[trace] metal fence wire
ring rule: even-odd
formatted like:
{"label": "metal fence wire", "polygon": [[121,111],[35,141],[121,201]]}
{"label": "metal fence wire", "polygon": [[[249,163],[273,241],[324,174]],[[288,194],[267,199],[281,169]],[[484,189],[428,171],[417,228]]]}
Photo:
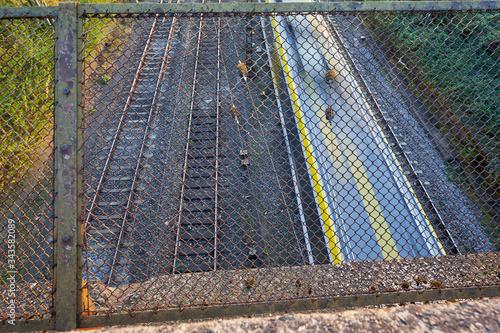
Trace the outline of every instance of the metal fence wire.
{"label": "metal fence wire", "polygon": [[[207,308],[215,309],[210,315],[235,314],[253,304],[262,312],[290,307],[305,308],[352,304],[361,297],[367,304],[417,301],[427,292],[427,299],[458,297],[466,289],[472,297],[485,290],[497,295],[500,278],[499,240],[500,230],[500,9],[444,10],[407,10],[393,2],[392,10],[304,12],[289,4],[288,12],[240,11],[178,9],[166,14],[157,7],[123,5],[123,9],[93,5],[80,5],[77,15],[82,94],[76,99],[81,111],[81,199],[82,212],[75,232],[84,231],[79,247],[82,268],[74,268],[78,283],[78,326],[85,327],[130,321],[160,320],[152,315],[164,310],[165,318],[180,318],[182,309],[196,317]],[[27,266],[17,285],[36,286],[33,292],[42,307],[28,304],[18,318],[42,316],[51,312],[49,298],[51,276],[51,116],[51,76],[35,71],[37,83],[29,94],[11,80],[26,73],[27,55],[32,56],[32,49],[7,49],[2,54],[17,54],[15,62],[2,61],[0,97],[19,99],[0,115],[9,126],[1,138],[26,138],[16,129],[37,123],[20,117],[31,112],[19,98],[45,96],[46,111],[38,128],[40,150],[26,147],[20,155],[36,159],[32,167],[45,165],[43,177],[23,163],[16,173],[23,181],[19,195],[12,182],[4,184],[2,215],[18,220]],[[40,46],[48,60],[44,68],[50,74],[54,34],[42,19],[2,21],[1,39],[7,41],[16,33],[31,39],[38,32],[47,38]],[[12,174],[3,164],[2,169],[7,178]],[[4,321],[8,314],[4,306],[0,313]],[[13,150],[7,157],[20,156]]]}
{"label": "metal fence wire", "polygon": [[498,232],[499,133],[499,13],[404,12],[320,15],[293,13],[274,15],[112,15],[84,14],[84,114],[85,276],[95,313],[160,309],[166,307],[244,303],[453,286],[498,284],[498,266],[485,266],[476,272],[467,258],[458,254],[495,252]]}
{"label": "metal fence wire", "polygon": [[3,321],[13,319],[44,318],[52,316],[53,261],[53,157],[54,95],[54,57],[55,35],[53,28],[48,24],[50,17],[33,19],[5,19],[0,17],[0,175],[1,192],[0,197],[1,238],[0,253],[1,258],[0,275],[1,294],[0,301],[0,317]]}

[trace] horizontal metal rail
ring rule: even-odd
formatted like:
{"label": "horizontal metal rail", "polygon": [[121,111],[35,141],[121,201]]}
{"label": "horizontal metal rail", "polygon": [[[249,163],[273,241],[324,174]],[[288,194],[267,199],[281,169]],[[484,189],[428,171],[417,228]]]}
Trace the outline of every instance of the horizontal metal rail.
{"label": "horizontal metal rail", "polygon": [[446,11],[450,10],[457,11],[500,9],[500,1],[465,1],[461,2],[451,1],[423,1],[419,2],[409,1],[388,2],[384,1],[382,2],[339,2],[285,3],[217,3],[169,4],[79,4],[79,11],[86,14],[140,14],[149,13],[153,14],[172,13],[178,14],[187,13],[197,14],[206,13],[281,13],[300,12],[304,13],[313,12],[317,13],[326,12],[355,12],[378,11]]}
{"label": "horizontal metal rail", "polygon": [[16,18],[23,19],[34,18],[57,17],[58,11],[58,7],[54,6],[49,7],[6,7],[0,8],[0,19],[11,19]]}
{"label": "horizontal metal rail", "polygon": [[[397,11],[448,11],[489,10],[500,9],[500,1],[466,1],[462,2],[450,1],[423,1],[417,2],[411,1],[385,2],[359,2],[332,2],[310,3],[223,3],[219,4],[213,3],[204,4],[200,3],[186,4],[78,4],[78,13],[95,14],[140,14],[149,13],[153,14],[174,13],[178,14],[187,13],[197,14],[206,13],[266,13],[313,12],[317,13],[328,12]],[[47,7],[8,7],[0,8],[0,18],[31,18],[57,15],[58,7],[54,6]]]}
{"label": "horizontal metal rail", "polygon": [[420,302],[441,300],[460,299],[480,297],[494,297],[498,295],[499,287],[495,286],[490,286],[479,288],[454,288],[419,291],[410,291],[402,293],[388,293],[340,297],[331,297],[281,301],[254,304],[250,305],[246,304],[226,306],[221,305],[213,306],[186,308],[181,311],[176,309],[172,310],[145,311],[137,313],[133,316],[128,313],[83,317],[80,323],[80,328],[87,328],[116,325],[135,324],[147,322],[175,321],[224,317],[277,313],[316,310],[328,308],[355,307],[367,306],[388,303]]}

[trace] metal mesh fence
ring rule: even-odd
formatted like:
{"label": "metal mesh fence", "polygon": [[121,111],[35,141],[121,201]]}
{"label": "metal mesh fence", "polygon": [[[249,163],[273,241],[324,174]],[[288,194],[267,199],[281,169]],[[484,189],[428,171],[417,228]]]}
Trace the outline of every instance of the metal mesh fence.
{"label": "metal mesh fence", "polygon": [[86,312],[101,314],[196,306],[221,305],[371,294],[384,292],[498,285],[499,158],[500,63],[500,13],[493,11],[431,12],[389,12],[313,14],[234,14],[125,15],[83,14],[84,153],[84,277],[90,298],[84,298]]}
{"label": "metal mesh fence", "polygon": [[[324,302],[376,295],[383,303],[417,299],[422,292],[490,288],[500,284],[499,229],[500,13],[496,10],[329,12],[232,13],[186,12],[177,6],[178,14],[141,13],[103,14],[98,5],[60,6],[60,14],[70,21],[78,14],[68,30],[56,37],[53,9],[40,9],[52,16],[33,18],[30,10],[0,17],[1,216],[2,220],[0,317],[4,326],[11,319],[45,319],[39,329],[68,328],[54,313],[74,315],[73,305],[81,316],[75,325],[87,327],[124,314],[214,306],[227,315],[242,308],[232,305],[299,303],[309,299]],[[68,175],[80,162],[71,149],[81,143],[73,122],[79,123],[78,106],[82,111],[82,226],[70,231],[68,214],[76,198],[69,197],[79,186],[76,175]],[[60,54],[59,80],[58,124],[54,124],[55,47],[59,37]],[[57,277],[84,278],[78,296],[72,281],[54,281],[54,266],[64,264]],[[75,60],[81,64],[82,95],[72,80]],[[54,257],[54,220],[61,229],[58,255]],[[54,128],[61,154],[54,168]],[[79,254],[71,244],[82,250],[83,268],[72,266]],[[65,301],[52,302],[55,290]],[[71,54],[76,41],[82,48]]]}
{"label": "metal mesh fence", "polygon": [[53,136],[54,98],[53,94],[54,82],[54,58],[55,34],[52,24],[54,18],[8,19],[0,16],[0,183],[1,187],[0,198],[1,237],[0,254],[1,259],[0,274],[1,293],[0,300],[0,317],[3,323],[23,319],[52,317],[53,263]]}

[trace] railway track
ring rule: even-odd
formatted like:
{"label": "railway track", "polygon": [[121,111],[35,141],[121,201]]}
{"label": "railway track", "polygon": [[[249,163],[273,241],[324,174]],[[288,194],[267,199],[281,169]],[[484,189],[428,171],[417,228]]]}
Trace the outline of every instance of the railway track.
{"label": "railway track", "polygon": [[[322,40],[319,44],[336,46],[341,40],[336,36],[336,42],[292,17],[269,18],[280,54],[295,118],[286,121],[280,108],[274,113],[255,98],[259,85],[248,80],[245,72],[239,82],[234,73],[228,74],[228,64],[239,58],[239,65],[252,66],[253,34],[258,21],[246,21],[246,42],[234,42],[239,38],[229,35],[235,50],[222,52],[228,46],[221,37],[222,30],[239,31],[233,27],[222,25],[220,17],[200,15],[186,19],[186,37],[177,51],[182,55],[178,68],[169,64],[177,19],[169,16],[152,18],[127,99],[108,143],[109,148],[100,168],[100,175],[87,206],[84,224],[87,242],[85,255],[88,261],[102,261],[92,267],[108,285],[122,282],[126,272],[125,266],[131,257],[121,248],[129,230],[132,210],[144,200],[137,195],[150,129],[154,122],[159,98],[169,99],[171,107],[164,110],[162,127],[172,133],[165,148],[175,150],[163,166],[176,175],[167,177],[170,185],[158,182],[167,191],[154,198],[169,197],[176,207],[164,209],[164,217],[170,217],[170,209],[175,210],[175,218],[164,222],[167,248],[158,264],[172,274],[213,271],[223,268],[256,267],[264,263],[259,258],[275,239],[270,233],[282,231],[268,222],[273,217],[265,216],[271,209],[280,210],[276,201],[284,207],[277,216],[300,228],[294,249],[302,257],[289,262],[322,263],[322,259],[314,258],[312,248],[320,245],[332,263],[368,259],[390,259],[412,256],[435,256],[446,254],[412,191],[382,133],[373,126],[370,112],[356,90],[348,92],[357,99],[355,106],[364,117],[352,123],[352,112],[332,103],[347,98],[342,86],[313,81],[311,77],[322,77],[325,67],[334,66],[327,49],[304,49],[307,38]],[[272,122],[294,123],[302,138],[301,147],[291,147],[286,127],[282,127],[286,150],[293,187],[287,187],[271,148],[265,116]],[[311,244],[309,237],[311,221],[306,221],[292,148],[304,156],[304,168],[309,173],[314,202],[305,203],[317,208],[318,225],[322,230],[323,244]],[[396,226],[407,222],[410,235],[423,245],[415,250],[397,242],[391,235],[402,233]],[[287,203],[287,188],[294,196],[298,210],[297,219]],[[275,192],[275,208],[264,205],[272,201],[257,197],[264,191]],[[161,91],[165,76],[180,78],[176,84]],[[133,255],[144,263],[142,243],[132,238],[137,247]],[[375,159],[381,166],[384,175],[374,177]],[[320,101],[318,94],[326,97],[324,106],[310,100]],[[326,113],[331,106],[338,107],[336,115]],[[267,59],[271,68],[269,45],[265,44]],[[350,204],[364,209],[355,215]],[[233,159],[227,169],[221,162],[226,159]],[[150,243],[147,229],[140,237]],[[263,40],[268,40],[262,20]],[[225,95],[221,94],[221,82],[225,82]],[[345,133],[341,128],[351,128],[353,133]],[[360,154],[359,147],[363,141],[366,146]],[[374,153],[377,149],[383,152],[382,158]],[[174,102],[173,95],[180,96],[180,102]],[[397,191],[389,203],[384,200]],[[252,169],[252,153],[257,165]],[[266,176],[268,184],[258,184]],[[398,209],[402,217],[392,215]],[[243,47],[246,57],[238,52]],[[275,81],[276,96],[280,92]],[[336,172],[344,166],[344,174]],[[350,74],[341,74],[351,81]],[[158,193],[158,186],[150,191]],[[240,109],[233,112],[236,103]]]}
{"label": "railway track", "polygon": [[[221,80],[234,89],[242,80],[228,70],[228,66],[222,66],[221,61],[232,62],[231,57],[237,57],[237,51],[223,57],[221,49],[221,29],[233,30],[230,26],[221,27],[221,19],[202,15],[176,23],[176,18],[154,17],[148,34],[144,34],[144,45],[126,101],[115,127],[108,137],[106,155],[100,157],[101,165],[91,173],[96,182],[89,194],[84,223],[86,244],[84,255],[88,262],[91,274],[109,285],[154,273],[140,272],[148,266],[147,261],[173,273],[214,271],[222,267],[238,267],[249,263],[254,266],[263,247],[255,234],[248,240],[247,230],[238,224],[242,210],[251,209],[254,217],[258,215],[254,191],[248,191],[244,198],[227,195],[222,201],[232,209],[224,213],[221,208],[221,185],[227,184],[226,192],[239,193],[247,191],[251,168],[241,160],[243,152],[251,140],[247,130],[242,130],[230,115],[229,106],[221,112],[221,104],[227,104],[227,99],[221,100]],[[164,141],[169,152],[165,161],[154,160],[168,169],[169,178],[163,183],[156,179],[157,185],[151,187],[150,155],[160,156],[159,150],[155,153],[146,145]],[[171,206],[161,211],[167,220],[161,228],[150,223],[143,212],[166,197],[177,206],[175,221],[170,222]],[[165,235],[165,249],[161,258],[141,258],[144,250],[157,251],[152,244],[148,227]],[[221,160],[234,159],[226,169],[226,175],[221,174]],[[221,140],[229,135],[234,135],[231,140],[232,144],[226,143],[225,151],[221,151]],[[173,38],[174,32],[182,28],[188,38]],[[159,126],[168,131],[163,138],[156,138]],[[166,82],[177,77],[176,84],[165,87]],[[226,223],[221,226],[220,215],[225,215]],[[246,119],[252,116],[243,107]],[[228,240],[226,246],[220,245],[223,238]],[[232,96],[233,103],[242,96]],[[172,42],[176,45],[171,54]],[[154,169],[163,173],[157,165]]]}
{"label": "railway track", "polygon": [[[259,180],[254,163],[257,154],[250,149],[257,141],[250,133],[266,138],[259,125],[251,124],[259,121],[258,107],[247,79],[250,73],[239,67],[245,63],[248,71],[251,65],[252,39],[247,37],[244,45],[237,45],[238,37],[233,34],[234,26],[230,26],[231,21],[221,24],[221,18],[206,18],[201,15],[197,28],[195,53],[188,112],[186,143],[183,158],[180,197],[178,212],[172,273],[214,271],[227,268],[258,267],[263,264],[262,257],[265,247],[261,228],[266,219],[258,196],[260,190],[256,184]],[[240,78],[230,71],[231,64],[240,69]],[[248,36],[254,29],[248,21],[244,27]],[[282,192],[284,185],[278,180],[273,180]],[[223,31],[228,32],[229,39],[224,43]],[[221,82],[225,82],[225,96],[221,92]],[[266,154],[270,156],[270,149],[266,142]],[[244,48],[244,54],[237,51]],[[286,219],[293,221],[289,214]],[[226,53],[221,53],[224,46]],[[233,51],[226,51],[229,46]],[[280,197],[283,203],[286,198]]]}
{"label": "railway track", "polygon": [[[196,272],[202,271],[217,270],[219,223],[219,196],[220,184],[219,180],[220,150],[220,67],[221,48],[220,41],[220,19],[208,19],[202,16],[198,25],[193,79],[191,89],[186,141],[184,155],[179,208],[176,229],[176,236],[174,254],[173,273]],[[215,77],[216,81],[215,86],[211,83]]]}
{"label": "railway track", "polygon": [[[142,166],[141,161],[146,149],[145,145],[149,135],[150,126],[155,115],[155,106],[159,97],[159,90],[169,59],[169,54],[176,21],[175,17],[162,17],[157,16],[152,20],[150,29],[145,36],[144,47],[125,103],[115,129],[108,143],[109,149],[103,159],[103,165],[99,166],[100,173],[95,190],[88,203],[84,223],[84,231],[86,235],[86,251],[84,257],[95,262],[101,262],[97,265],[102,279],[105,279],[107,285],[113,283],[117,271],[122,271],[123,267],[127,260],[120,260],[119,254],[126,233],[132,229],[127,224],[133,206],[142,202],[135,197],[139,175]],[[124,280],[121,275],[116,281]]]}

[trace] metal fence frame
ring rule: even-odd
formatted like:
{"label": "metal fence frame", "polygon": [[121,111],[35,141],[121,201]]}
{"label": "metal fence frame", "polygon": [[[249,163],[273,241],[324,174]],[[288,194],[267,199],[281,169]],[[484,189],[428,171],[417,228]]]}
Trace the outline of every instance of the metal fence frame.
{"label": "metal fence frame", "polygon": [[293,311],[299,311],[348,306],[363,306],[387,303],[394,303],[500,296],[500,286],[492,286],[465,288],[447,288],[419,291],[373,293],[369,295],[353,295],[345,297],[316,298],[294,301],[284,301],[246,305],[216,306],[114,314],[109,316],[84,316],[82,301],[82,226],[79,217],[81,213],[81,187],[82,111],[81,67],[82,62],[77,53],[81,46],[82,26],[81,14],[121,14],[161,14],[233,13],[243,14],[297,12],[311,13],[421,11],[458,11],[500,9],[500,0],[486,1],[361,2],[299,3],[271,3],[177,4],[80,4],[76,2],[65,2],[56,7],[44,7],[0,8],[0,19],[39,18],[49,16],[57,18],[55,27],[56,31],[55,88],[55,129],[54,133],[55,167],[55,214],[54,261],[55,265],[53,302],[54,314],[52,318],[20,321],[14,326],[8,325],[5,321],[1,324],[2,330],[11,331],[46,330],[67,330],[100,326],[131,324],[158,321],[169,321]]}

